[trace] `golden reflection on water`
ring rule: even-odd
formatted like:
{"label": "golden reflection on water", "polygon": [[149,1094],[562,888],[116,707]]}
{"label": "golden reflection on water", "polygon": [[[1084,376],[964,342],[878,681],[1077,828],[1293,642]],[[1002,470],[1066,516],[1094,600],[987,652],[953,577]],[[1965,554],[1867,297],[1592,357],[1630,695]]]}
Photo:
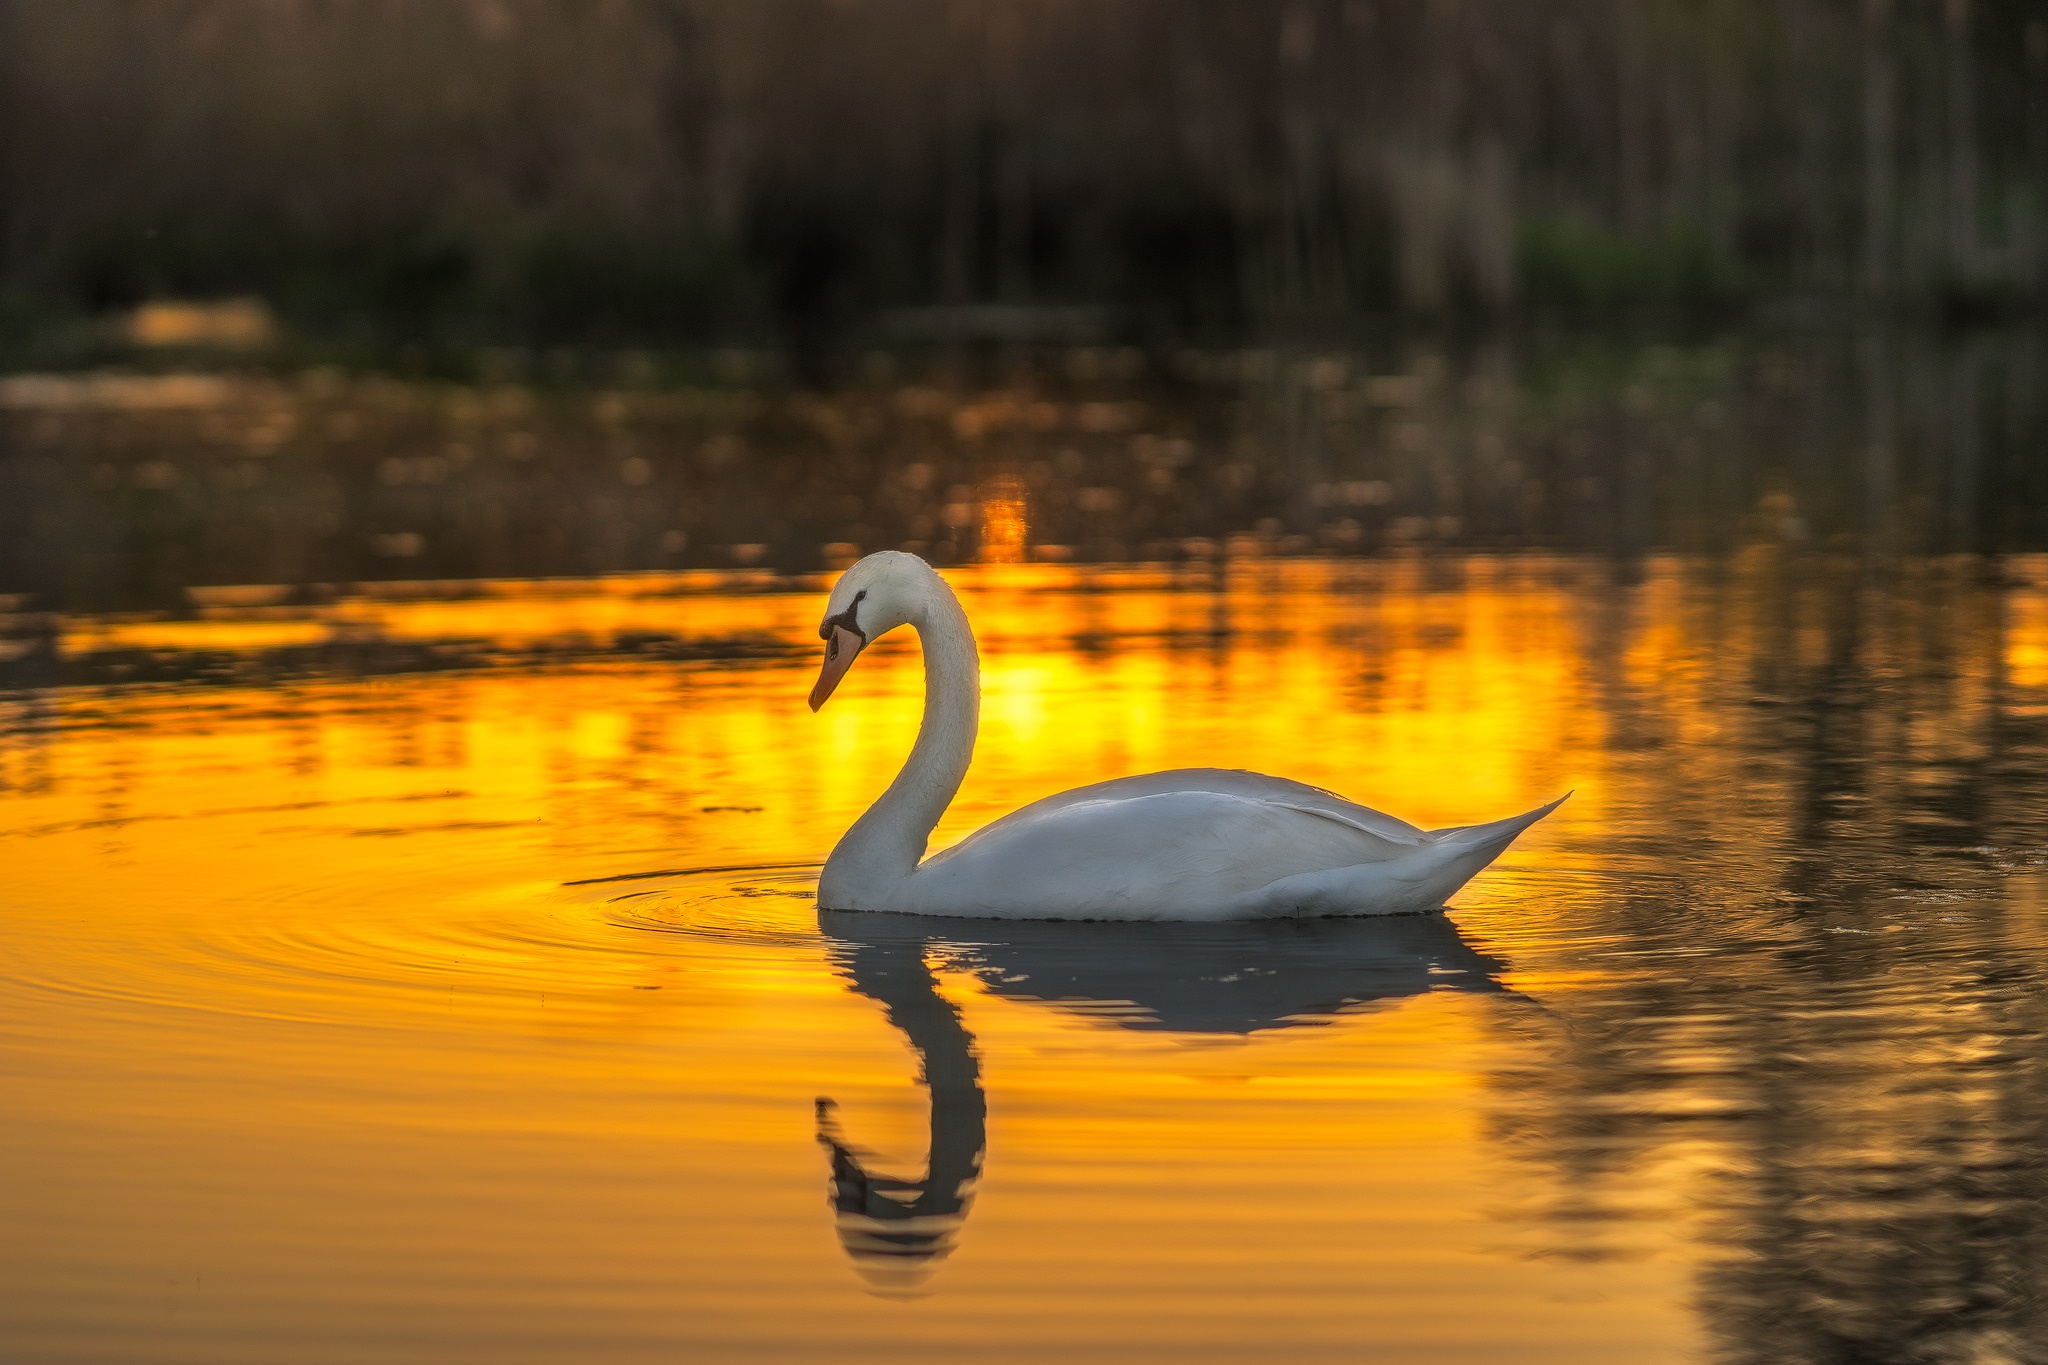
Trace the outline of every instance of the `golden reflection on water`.
{"label": "golden reflection on water", "polygon": [[0,1336],[30,1359],[578,1358],[1075,1351],[1521,1360],[1802,1359],[1830,1344],[1914,1338],[1985,1351],[2043,1324],[2024,1248],[2041,1239],[2043,901],[2048,565],[1925,562],[1880,570],[1755,557],[1615,567],[1539,557],[1252,563],[1212,572],[994,565],[956,575],[982,640],[986,699],[978,759],[935,847],[1042,793],[1120,773],[1196,763],[1262,768],[1330,786],[1428,826],[1489,818],[1578,793],[1460,896],[1450,923],[1133,932],[1110,927],[818,922],[805,895],[812,869],[906,751],[921,697],[914,643],[878,645],[820,716],[804,709],[820,597],[755,580],[671,578],[396,591],[319,608],[220,607],[199,620],[67,622],[64,650],[248,657],[369,642],[472,642],[469,668],[384,675],[329,666],[278,683],[78,687],[0,699],[0,1055],[11,1103],[0,1137]]}

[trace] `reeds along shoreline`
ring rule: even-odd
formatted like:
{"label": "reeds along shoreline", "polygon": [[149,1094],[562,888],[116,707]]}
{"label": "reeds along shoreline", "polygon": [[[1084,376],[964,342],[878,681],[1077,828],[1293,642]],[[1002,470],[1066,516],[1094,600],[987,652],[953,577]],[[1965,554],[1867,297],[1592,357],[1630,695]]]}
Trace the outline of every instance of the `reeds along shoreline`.
{"label": "reeds along shoreline", "polygon": [[[0,10],[0,277],[16,322],[175,296],[262,295],[302,329],[552,339],[707,337],[781,328],[812,339],[878,309],[1095,303],[1180,331],[1359,313],[1491,317],[1523,309],[1713,309],[1746,301],[1821,298],[1967,313],[2038,306],[2048,231],[2048,17],[2022,0],[1710,0],[1476,0],[1424,7],[1383,0],[1301,0],[1254,6],[1211,0],[760,0],[620,0],[600,7],[508,0],[424,6],[7,0]],[[918,325],[963,328],[992,314],[921,314]],[[1014,311],[996,322],[1028,330],[1046,318]]]}

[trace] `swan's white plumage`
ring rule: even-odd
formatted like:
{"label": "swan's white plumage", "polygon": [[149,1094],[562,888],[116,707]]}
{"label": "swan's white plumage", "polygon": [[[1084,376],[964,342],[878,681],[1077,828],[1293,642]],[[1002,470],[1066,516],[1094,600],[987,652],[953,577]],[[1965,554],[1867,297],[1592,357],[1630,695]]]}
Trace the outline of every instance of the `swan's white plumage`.
{"label": "swan's white plumage", "polygon": [[[918,629],[925,652],[928,700],[917,742],[899,777],[836,846],[819,881],[821,908],[1014,919],[1221,920],[1288,916],[1411,913],[1434,909],[1557,804],[1488,824],[1430,832],[1307,784],[1238,770],[1184,769],[1116,779],[1042,798],[985,827],[953,847],[924,860],[925,842],[968,769],[978,720],[978,658],[964,612],[942,578],[914,556],[885,551],[856,563],[834,587],[821,634],[830,637],[832,622],[855,622],[867,642],[902,623]],[[827,665],[842,674],[849,659]]]}

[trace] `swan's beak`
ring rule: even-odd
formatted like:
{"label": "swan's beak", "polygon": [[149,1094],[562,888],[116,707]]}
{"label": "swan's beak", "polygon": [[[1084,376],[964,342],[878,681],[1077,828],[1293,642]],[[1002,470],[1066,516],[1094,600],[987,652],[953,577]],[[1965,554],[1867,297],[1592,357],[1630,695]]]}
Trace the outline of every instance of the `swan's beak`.
{"label": "swan's beak", "polygon": [[810,708],[815,712],[824,704],[854,661],[865,642],[857,633],[840,626],[833,626],[827,639],[825,656],[820,673],[809,697]]}

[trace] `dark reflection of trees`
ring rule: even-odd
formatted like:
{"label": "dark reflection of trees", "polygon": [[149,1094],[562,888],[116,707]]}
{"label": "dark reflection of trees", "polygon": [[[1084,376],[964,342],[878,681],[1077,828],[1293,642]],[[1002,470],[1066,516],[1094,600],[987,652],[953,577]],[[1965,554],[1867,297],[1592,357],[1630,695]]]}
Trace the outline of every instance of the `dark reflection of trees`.
{"label": "dark reflection of trees", "polygon": [[1723,587],[1695,648],[1711,658],[1703,738],[1681,739],[1669,689],[1616,687],[1605,699],[1625,733],[1659,736],[1657,766],[1628,778],[1651,826],[1701,836],[1679,855],[1690,880],[1585,906],[1585,942],[1621,928],[1629,960],[1603,960],[1595,985],[1554,1002],[1571,1023],[1552,1053],[1500,1078],[1499,1135],[1522,1154],[1559,1172],[1574,1217],[1596,1216],[1631,1172],[1680,1144],[1706,1147],[1719,1174],[1697,1190],[1712,1251],[1696,1291],[1703,1318],[1726,1360],[1764,1362],[1926,1362],[2048,1359],[2048,984],[2048,935],[2026,887],[2048,848],[2048,698],[2016,698],[2004,677],[1998,588],[1980,566],[1808,564],[1752,566]]}
{"label": "dark reflection of trees", "polygon": [[1220,925],[947,921],[824,911],[819,921],[853,990],[878,1002],[918,1055],[931,1103],[927,1172],[917,1180],[878,1174],[843,1132],[831,1098],[818,1100],[819,1140],[832,1157],[831,1199],[841,1240],[862,1275],[883,1292],[911,1290],[954,1247],[983,1164],[987,1105],[973,1039],[954,1007],[939,994],[930,960],[936,958],[972,975],[992,994],[1085,1011],[1120,1026],[1192,1034],[1240,1034],[1326,1022],[1336,1012],[1442,989],[1496,992],[1502,964],[1473,950],[1444,916]]}
{"label": "dark reflection of trees", "polygon": [[[1793,339],[1741,333],[1685,345],[1634,345],[1597,331],[1466,343],[1385,340],[1241,352],[1101,353],[905,353],[865,380],[824,391],[483,386],[234,379],[180,397],[147,380],[44,380],[0,398],[0,687],[101,681],[158,667],[151,657],[104,658],[88,677],[5,600],[23,594],[34,612],[192,608],[186,589],[227,584],[301,585],[300,605],[326,602],[330,583],[572,575],[744,565],[811,571],[847,546],[917,548],[941,565],[975,557],[984,502],[1021,496],[1028,543],[1083,560],[1210,561],[1219,554],[1363,554],[1403,547],[1552,547],[1633,557],[1660,547],[1719,553],[1748,544],[1864,544],[1912,551],[2048,545],[2048,422],[2037,334],[2022,329],[1963,340],[1917,333]],[[468,666],[448,642],[379,641],[375,658]],[[274,664],[295,673],[349,664],[370,652],[360,640],[341,661],[302,646]]]}

